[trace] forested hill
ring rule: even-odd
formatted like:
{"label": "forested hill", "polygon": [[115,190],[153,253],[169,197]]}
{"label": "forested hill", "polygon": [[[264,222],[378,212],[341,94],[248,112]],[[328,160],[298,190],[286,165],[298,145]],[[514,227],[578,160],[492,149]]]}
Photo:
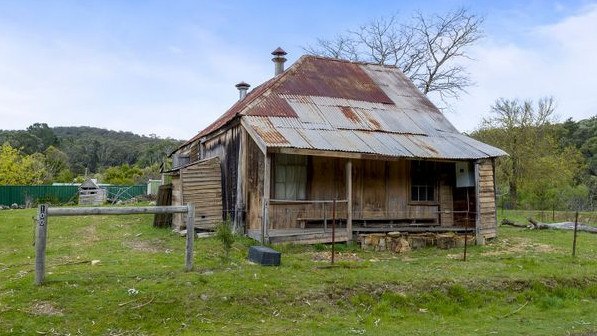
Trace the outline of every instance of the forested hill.
{"label": "forested hill", "polygon": [[83,174],[87,168],[89,173],[99,172],[105,168],[126,164],[141,167],[146,167],[161,163],[167,154],[180,145],[183,141],[170,138],[165,139],[154,136],[142,136],[129,132],[115,131],[99,128],[83,126],[77,127],[50,127],[42,123],[37,123],[30,126],[25,130],[9,131],[0,130],[0,144],[7,142],[14,148],[19,148],[22,154],[30,155],[36,153],[42,153],[46,155],[49,147],[54,147],[63,153],[51,153],[57,155],[66,154],[70,170],[75,174]]}

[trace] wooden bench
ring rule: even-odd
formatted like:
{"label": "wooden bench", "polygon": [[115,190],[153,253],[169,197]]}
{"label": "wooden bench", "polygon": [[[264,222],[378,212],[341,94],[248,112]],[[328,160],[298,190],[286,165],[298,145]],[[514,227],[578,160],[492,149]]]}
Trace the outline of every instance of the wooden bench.
{"label": "wooden bench", "polygon": [[[307,218],[302,218],[300,217],[296,219],[301,229],[305,229],[308,222],[323,222],[325,227],[325,222],[327,222],[327,225],[331,225],[332,221],[332,218],[315,217]],[[346,223],[347,220],[346,217],[338,217],[335,219],[337,224],[342,222]]]}
{"label": "wooden bench", "polygon": [[[402,225],[407,224],[414,227],[422,226],[432,227],[440,225],[438,218],[434,217],[405,218],[388,217],[384,218],[353,218],[353,225],[361,222],[363,226],[367,228],[368,222],[375,222],[370,224],[384,226],[390,226],[402,224]],[[300,217],[296,219],[301,229],[305,229],[308,222],[319,222],[324,223],[324,228],[326,220],[328,227],[331,223],[333,218],[313,217]],[[336,223],[346,223],[347,219],[346,217],[336,217]]]}

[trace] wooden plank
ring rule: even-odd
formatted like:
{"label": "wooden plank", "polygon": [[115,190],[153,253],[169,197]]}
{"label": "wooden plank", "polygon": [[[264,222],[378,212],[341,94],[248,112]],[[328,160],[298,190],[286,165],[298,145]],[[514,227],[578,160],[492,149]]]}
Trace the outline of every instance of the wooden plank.
{"label": "wooden plank", "polygon": [[242,213],[244,205],[245,199],[244,185],[243,183],[245,170],[244,165],[246,161],[245,159],[246,143],[246,132],[243,127],[240,127],[238,155],[237,173],[236,190],[235,218],[233,218],[233,232],[238,233],[236,234],[244,233],[244,223],[243,219],[244,217]]}
{"label": "wooden plank", "polygon": [[474,164],[475,189],[475,207],[476,205],[475,214],[475,219],[476,237],[478,245],[483,245],[485,240],[481,237],[479,232],[481,224],[480,207],[479,195],[480,191],[479,180],[480,180],[479,165],[479,161],[475,161]]}
{"label": "wooden plank", "polygon": [[[493,179],[492,177],[493,183],[494,205],[494,207],[497,203],[497,193],[495,177],[495,158],[491,158],[491,164],[493,175]],[[494,237],[498,236],[497,235],[497,212],[495,212],[492,221],[494,227],[496,228]]]}
{"label": "wooden plank", "polygon": [[464,231],[470,232],[475,230],[473,228],[455,227],[434,227],[424,226],[420,227],[412,226],[398,226],[383,228],[377,228],[356,226],[354,228],[354,232],[392,232],[396,231],[401,232],[466,232]]}
{"label": "wooden plank", "polygon": [[306,149],[290,148],[271,148],[270,151],[276,153],[289,154],[296,155],[317,156],[321,156],[331,158],[345,158],[360,159],[364,156],[360,153],[340,152],[331,151],[315,150]]}
{"label": "wooden plank", "polygon": [[[248,148],[247,153],[247,167],[246,171],[247,177],[247,214],[246,218],[248,222],[248,228],[260,231],[261,226],[262,206],[261,201],[263,177],[262,172],[263,172],[264,156],[255,143],[250,137],[247,141]],[[260,240],[261,234],[258,234],[259,238],[255,240]]]}
{"label": "wooden plank", "polygon": [[185,261],[186,271],[191,271],[193,268],[193,250],[195,231],[194,232],[195,214],[195,209],[193,203],[187,203],[187,210],[188,208],[186,224],[187,223],[186,247],[185,252]]}
{"label": "wooden plank", "polygon": [[223,214],[222,201],[220,160],[218,156],[202,160],[181,170],[181,179],[182,201],[186,203],[191,202],[195,207],[195,227],[205,228],[207,223],[218,223],[222,221]]}
{"label": "wooden plank", "polygon": [[352,231],[352,162],[349,158],[346,163],[346,189],[347,211],[347,229],[348,241],[352,241],[352,236],[353,238]]}
{"label": "wooden plank", "polygon": [[[453,187],[452,182],[454,179],[453,175],[454,169],[453,165],[447,166],[449,164],[445,164],[442,168],[443,173],[440,174],[439,189],[439,201],[440,205],[439,210],[440,225],[443,227],[450,227],[454,225],[453,204],[454,204],[453,195]],[[447,173],[448,167],[452,169],[449,170],[451,174]]]}
{"label": "wooden plank", "polygon": [[87,207],[65,208],[48,208],[47,211],[48,215],[57,216],[69,216],[92,215],[115,215],[138,214],[152,214],[175,213],[187,213],[187,206],[154,206],[152,207]]}
{"label": "wooden plank", "polygon": [[269,206],[270,193],[271,171],[271,155],[266,153],[265,158],[264,168],[263,191],[263,203],[262,226],[262,242],[264,242],[268,236]]}
{"label": "wooden plank", "polygon": [[483,197],[479,196],[479,198],[478,198],[480,203],[491,204],[495,203],[494,202],[494,197],[490,196],[485,196]]}
{"label": "wooden plank", "polygon": [[[324,232],[316,233],[307,233],[293,233],[286,235],[281,234],[273,235],[269,236],[269,242],[273,244],[291,242],[297,244],[307,244],[328,243],[332,241],[332,237],[331,232],[323,233]],[[348,235],[344,233],[337,232],[335,236],[335,242],[343,242],[348,241]]]}
{"label": "wooden plank", "polygon": [[[172,184],[167,184],[165,185],[160,185],[158,189],[158,194],[156,202],[156,206],[168,206],[172,205]],[[154,218],[153,227],[170,227],[172,224],[172,214],[156,214]]]}

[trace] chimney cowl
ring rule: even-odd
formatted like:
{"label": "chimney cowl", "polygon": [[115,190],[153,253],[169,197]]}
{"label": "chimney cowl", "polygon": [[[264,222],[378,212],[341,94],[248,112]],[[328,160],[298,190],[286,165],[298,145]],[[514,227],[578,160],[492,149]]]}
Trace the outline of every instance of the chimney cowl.
{"label": "chimney cowl", "polygon": [[243,81],[242,81],[234,86],[239,90],[239,100],[243,100],[246,97],[248,89],[250,88],[250,84],[247,83]]}
{"label": "chimney cowl", "polygon": [[270,54],[274,55],[274,59],[273,57],[272,60],[275,64],[275,74],[276,76],[284,72],[284,63],[287,59],[284,56],[288,54],[280,47],[278,47]]}
{"label": "chimney cowl", "polygon": [[286,53],[281,47],[279,47],[275,49],[271,54],[275,56],[282,56],[287,55],[287,51]]}

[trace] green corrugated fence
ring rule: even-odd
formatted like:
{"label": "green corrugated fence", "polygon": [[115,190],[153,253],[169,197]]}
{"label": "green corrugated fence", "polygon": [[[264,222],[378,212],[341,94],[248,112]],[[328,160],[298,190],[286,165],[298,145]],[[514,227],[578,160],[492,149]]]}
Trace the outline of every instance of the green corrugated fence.
{"label": "green corrugated fence", "polygon": [[[36,203],[45,202],[55,204],[66,203],[70,201],[76,201],[78,194],[78,186],[27,185],[2,185],[0,188],[0,205],[10,205],[15,203],[23,206],[28,201]],[[102,187],[107,189],[107,193],[108,199],[126,200],[139,195],[144,195],[147,189],[146,185],[135,185],[133,186],[112,186]]]}

